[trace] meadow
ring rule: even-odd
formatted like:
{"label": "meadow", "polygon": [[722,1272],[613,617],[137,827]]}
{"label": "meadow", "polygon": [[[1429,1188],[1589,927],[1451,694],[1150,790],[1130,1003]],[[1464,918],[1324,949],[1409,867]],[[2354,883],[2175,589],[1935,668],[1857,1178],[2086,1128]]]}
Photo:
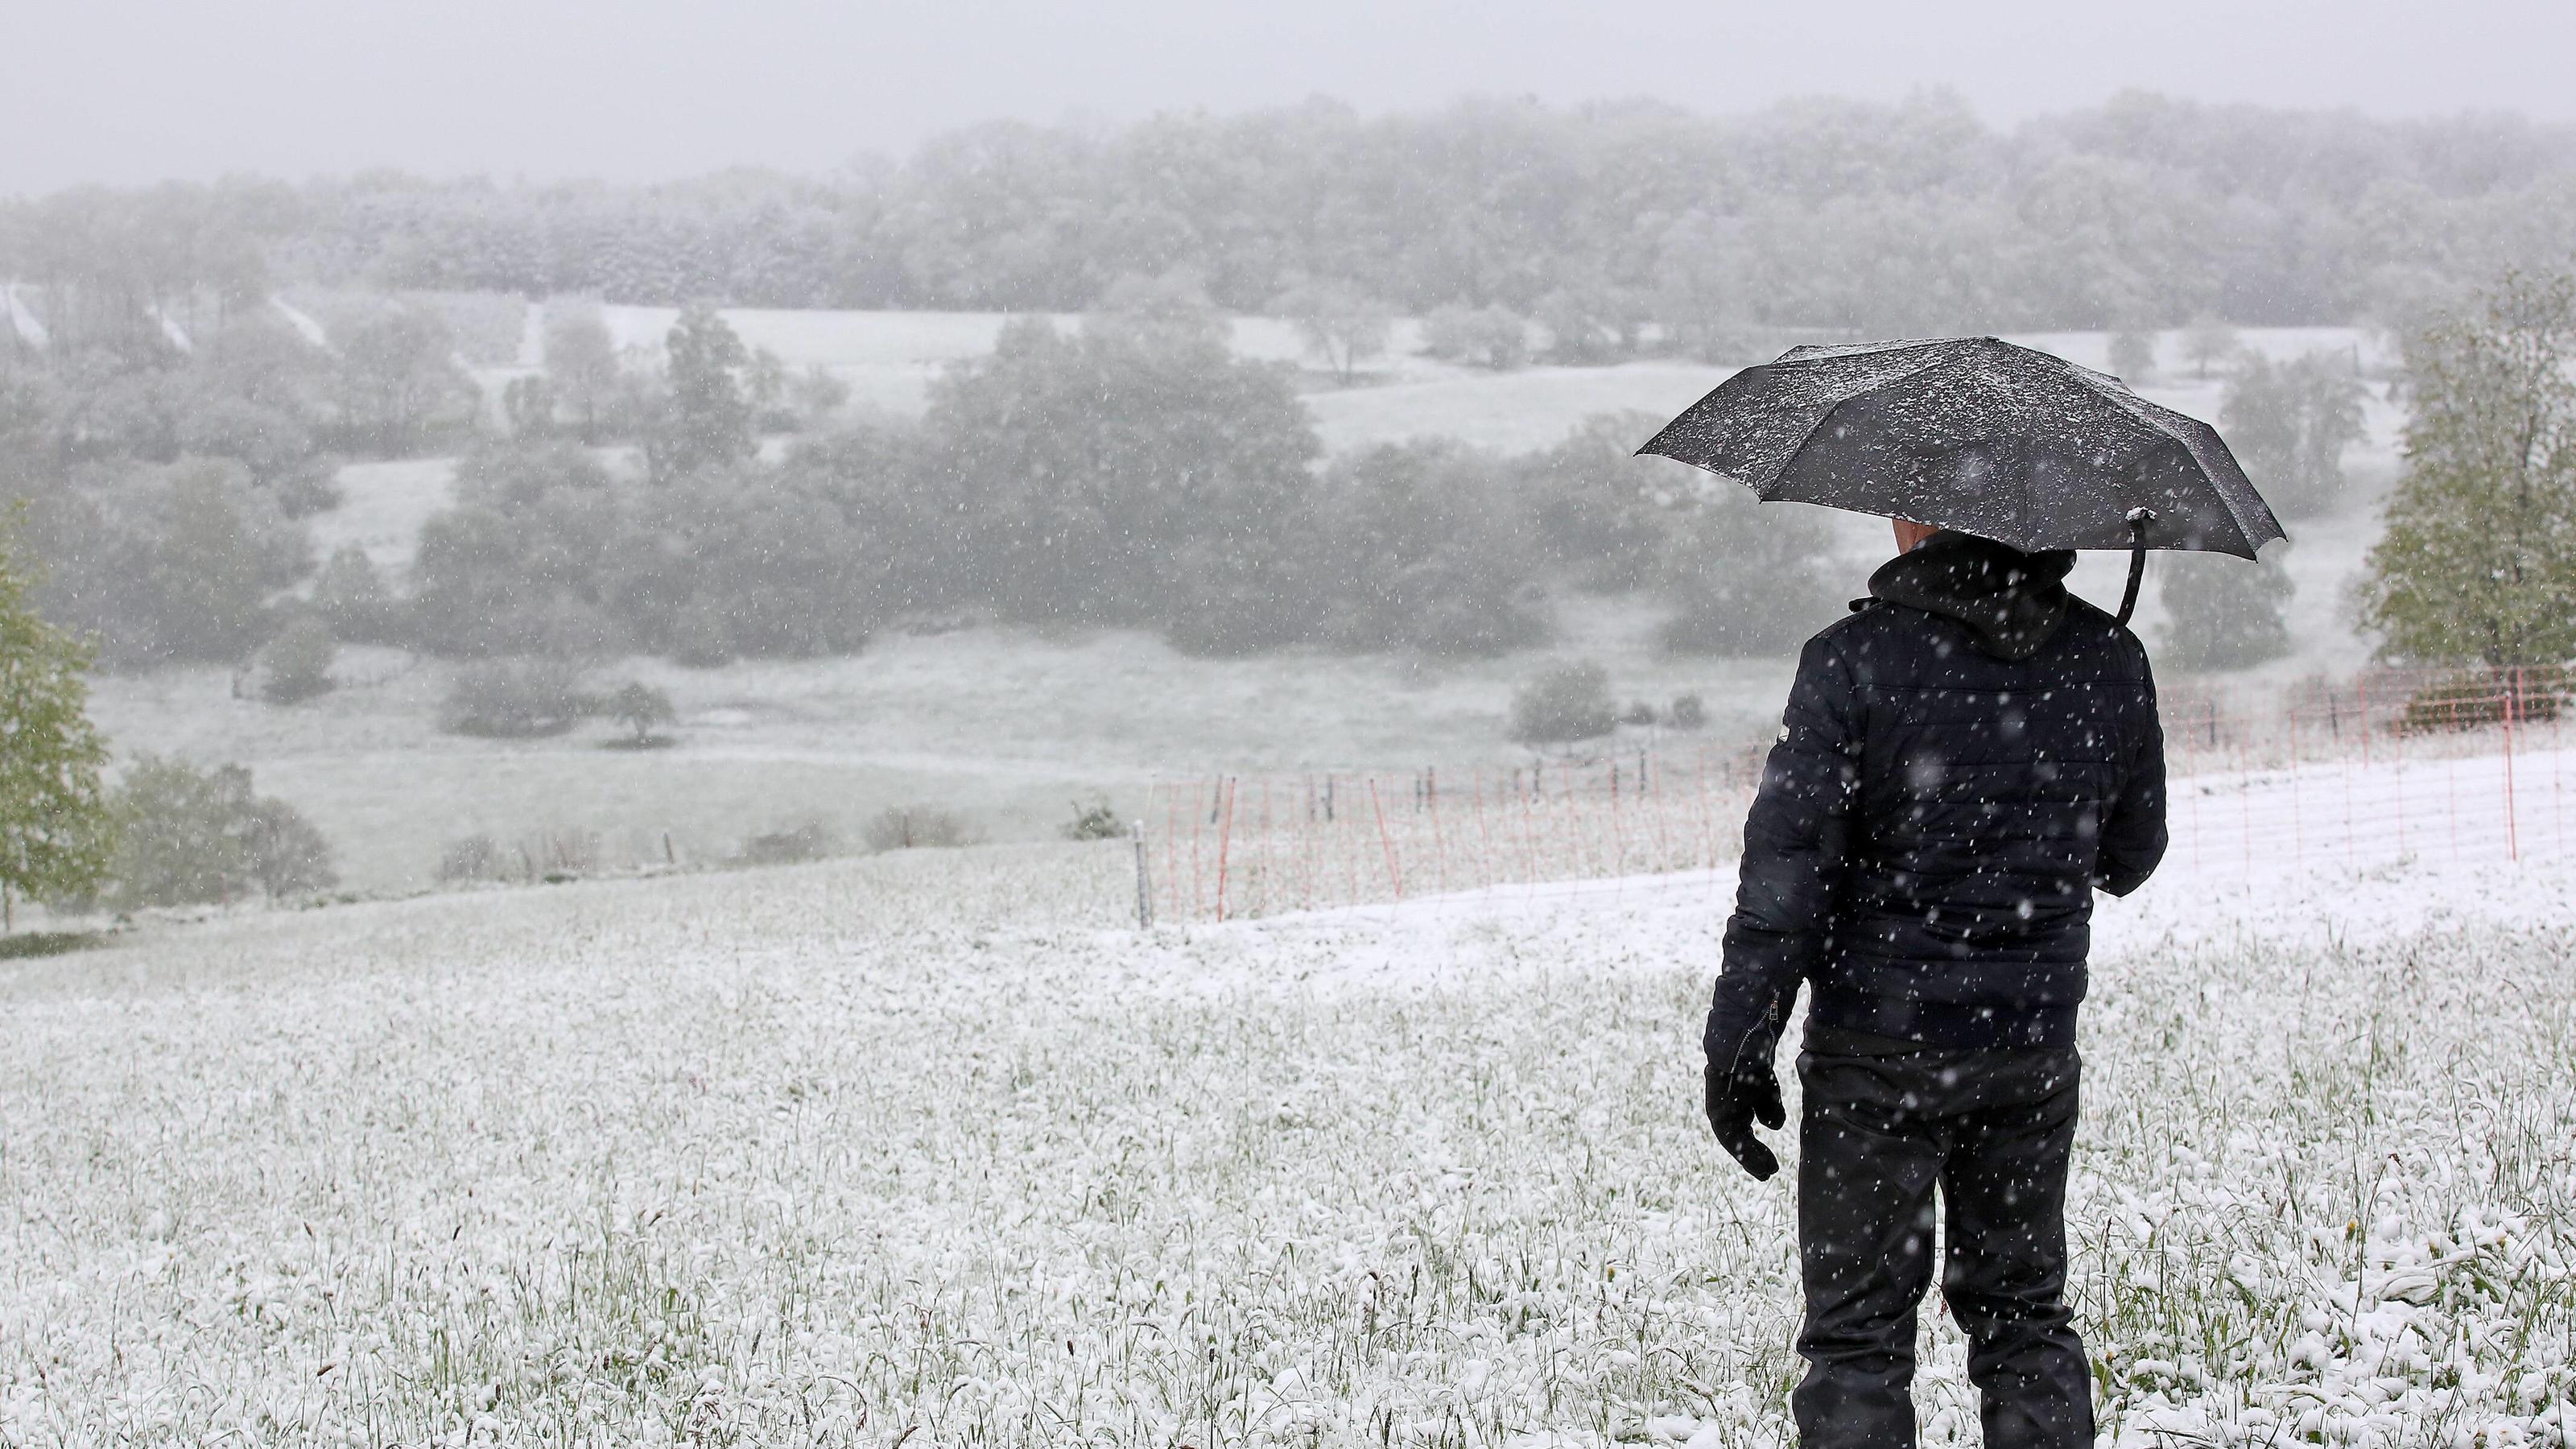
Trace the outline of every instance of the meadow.
{"label": "meadow", "polygon": [[[471,893],[149,927],[89,953],[0,963],[0,1441],[15,1444],[1039,1444],[1768,1445],[1786,1441],[1794,1256],[1786,1179],[1755,1185],[1723,1162],[1698,1118],[1696,1033],[1731,871],[1643,879],[1569,896],[1506,892],[1145,933],[1125,925],[1127,854],[1115,843],[918,852],[780,869]],[[2246,891],[2232,864],[2174,871],[2101,913],[2073,1212],[2080,1302],[2110,1444],[2563,1445],[2576,1377],[2576,991],[2565,862],[2285,869]],[[1961,1344],[1934,1309],[1919,1392],[1927,1443],[1976,1441]]]}
{"label": "meadow", "polygon": [[[1154,780],[1220,772],[1473,767],[1527,762],[1503,737],[1511,690],[1555,658],[1598,658],[1622,701],[1700,693],[1711,710],[1706,738],[1727,742],[1768,732],[1788,677],[1784,662],[1671,658],[1656,648],[1654,606],[1573,598],[1560,602],[1555,642],[1483,662],[1291,653],[1240,661],[1190,659],[1143,635],[970,628],[929,635],[890,634],[853,659],[681,669],[654,660],[606,661],[593,673],[601,682],[638,678],[666,689],[680,712],[677,748],[641,754],[602,750],[612,727],[532,743],[464,740],[434,732],[447,666],[374,651],[349,650],[337,694],[287,709],[238,698],[227,671],[181,668],[98,680],[96,714],[118,747],[245,763],[332,837],[346,884],[365,892],[427,885],[447,842],[482,833],[508,848],[537,839],[594,838],[605,863],[718,860],[758,833],[818,822],[847,838],[887,807],[930,805],[962,812],[995,838],[1042,839],[1095,796],[1132,813]],[[1547,445],[1588,415],[1608,410],[1679,411],[1728,371],[1670,361],[1490,372],[1427,358],[1409,322],[1356,387],[1308,377],[1319,432],[1334,450],[1433,434],[1510,450]],[[776,312],[727,312],[748,342],[852,382],[857,413],[915,411],[936,369],[989,348],[997,314]],[[2377,527],[2372,501],[2392,474],[2398,415],[2376,388],[2367,405],[2369,439],[2350,456],[2355,498],[2341,513],[2293,526],[2293,656],[2225,684],[2258,695],[2315,672],[2349,673],[2368,658],[2349,626],[2345,594]],[[343,502],[309,523],[320,553],[355,544],[397,576],[408,564],[421,522],[452,499],[447,459],[358,464],[342,472]],[[2247,331],[2247,345],[2284,358],[2317,348],[2349,349],[2373,368],[2387,361],[2378,340],[2349,328]],[[2171,335],[2150,396],[2206,417],[2217,414],[2222,378],[2197,378]],[[1853,593],[1887,547],[1883,523],[1834,514]],[[1303,355],[1293,328],[1273,318],[1235,321],[1238,350],[1286,362]],[[674,316],[668,309],[612,307],[605,315],[624,344],[649,347]],[[2073,583],[2090,598],[2116,601],[2122,560],[2089,556]],[[2108,361],[2099,333],[2018,338],[2092,365]],[[506,316],[483,324],[491,352],[510,346]],[[2139,620],[2151,639],[2161,613],[2151,584]],[[539,309],[521,331],[541,341]],[[495,388],[509,368],[482,371]]]}

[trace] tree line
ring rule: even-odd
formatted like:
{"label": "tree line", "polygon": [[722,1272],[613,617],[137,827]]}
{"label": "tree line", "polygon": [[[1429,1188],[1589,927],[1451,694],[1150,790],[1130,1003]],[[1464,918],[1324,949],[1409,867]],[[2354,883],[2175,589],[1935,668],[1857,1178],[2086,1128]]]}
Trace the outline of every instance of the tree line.
{"label": "tree line", "polygon": [[1234,655],[1291,647],[1484,656],[1546,638],[1552,589],[1659,593],[1692,600],[1673,626],[1675,647],[1760,654],[1786,648],[1834,607],[1817,571],[1830,540],[1810,519],[1741,527],[1749,501],[1718,492],[1698,511],[1675,511],[1644,486],[1659,465],[1629,457],[1653,423],[1640,415],[1597,419],[1549,450],[1509,457],[1441,440],[1382,446],[1327,460],[1288,369],[1231,355],[1218,316],[1160,299],[1141,310],[1096,313],[1077,326],[1026,318],[1005,327],[992,354],[953,368],[935,384],[924,417],[812,434],[771,462],[756,458],[731,333],[714,313],[692,309],[676,327],[666,398],[638,467],[564,440],[494,439],[459,461],[456,506],[426,523],[402,598],[354,552],[324,564],[311,603],[340,632],[460,656],[661,654],[689,664],[855,652],[883,628],[967,618],[1044,626],[1144,628],[1191,652]]}
{"label": "tree line", "polygon": [[248,180],[119,192],[88,188],[0,205],[0,273],[65,299],[49,320],[61,331],[150,333],[161,310],[240,307],[283,281],[761,306],[1085,311],[1123,276],[1191,272],[1222,309],[1262,313],[1299,288],[1341,288],[1400,314],[1507,309],[1612,353],[1648,341],[1738,361],[1745,326],[1878,332],[2173,326],[2207,313],[2250,324],[2314,324],[2411,315],[2461,281],[2550,257],[2576,221],[2576,131],[2494,116],[2418,120],[2192,103],[2139,94],[2003,129],[1984,124],[1956,97],[1936,92],[1893,105],[1820,99],[1719,118],[1650,103],[1557,107],[1481,100],[1430,112],[1371,117],[1330,101],[1223,116],[1176,114],[1113,130],[993,122],[937,136],[901,160],[871,160],[825,178],[742,171],[658,185],[441,181],[379,172],[300,185]]}

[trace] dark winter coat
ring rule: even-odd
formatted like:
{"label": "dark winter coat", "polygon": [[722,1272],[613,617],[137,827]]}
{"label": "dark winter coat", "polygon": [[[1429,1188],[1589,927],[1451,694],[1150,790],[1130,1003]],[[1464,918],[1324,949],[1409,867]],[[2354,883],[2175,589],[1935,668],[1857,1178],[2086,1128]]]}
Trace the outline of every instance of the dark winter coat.
{"label": "dark winter coat", "polygon": [[1718,1067],[1765,1068],[1800,982],[1813,983],[1808,1029],[1936,1047],[2070,1046],[2085,985],[2093,887],[2124,895],[2145,880],[2165,850],[2164,766],[2154,687],[2143,647],[2125,627],[2063,589],[2071,552],[2027,554],[1972,536],[1943,531],[1878,570],[1854,612],[1808,642],[1746,826],[1737,909],[1731,919],[1704,1045]]}

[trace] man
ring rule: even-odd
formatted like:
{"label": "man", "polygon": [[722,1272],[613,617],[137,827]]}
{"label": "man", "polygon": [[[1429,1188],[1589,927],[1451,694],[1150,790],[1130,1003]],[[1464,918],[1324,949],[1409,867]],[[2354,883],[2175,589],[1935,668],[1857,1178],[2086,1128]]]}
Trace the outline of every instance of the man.
{"label": "man", "polygon": [[1897,521],[1898,557],[1871,576],[1869,597],[1807,644],[1746,830],[1739,896],[1705,1033],[1707,1114],[1721,1144],[1758,1180],[1779,1167],[1751,1127],[1784,1123],[1772,1054],[1800,982],[1809,982],[1798,1198],[1806,1319],[1797,1346],[1810,1365],[1792,1403],[1807,1448],[1912,1445],[1916,1309],[1929,1283],[1936,1186],[1945,1210],[1943,1296],[1968,1338],[1988,1449],[2093,1444],[2089,1364],[2065,1303],[2064,1195],[2077,1110],[2076,1014],[2085,990],[2092,889],[2125,895],[2145,880],[2165,850],[2163,743],[2145,651],[2127,628],[2064,590],[2072,552],[2023,553],[1994,541]]}

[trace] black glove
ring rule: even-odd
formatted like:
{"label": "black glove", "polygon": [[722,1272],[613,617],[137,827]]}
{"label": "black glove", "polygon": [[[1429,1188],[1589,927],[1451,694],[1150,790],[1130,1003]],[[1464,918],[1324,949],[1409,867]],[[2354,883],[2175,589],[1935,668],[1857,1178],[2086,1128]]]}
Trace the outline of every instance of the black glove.
{"label": "black glove", "polygon": [[1770,1179],[1780,1168],[1774,1153],[1754,1135],[1752,1124],[1758,1120],[1764,1127],[1778,1129],[1785,1124],[1785,1112],[1779,1083],[1766,1055],[1758,1057],[1746,1052],[1744,1065],[1728,1068],[1711,1059],[1705,1069],[1705,1104],[1707,1117],[1720,1145],[1757,1181]]}

